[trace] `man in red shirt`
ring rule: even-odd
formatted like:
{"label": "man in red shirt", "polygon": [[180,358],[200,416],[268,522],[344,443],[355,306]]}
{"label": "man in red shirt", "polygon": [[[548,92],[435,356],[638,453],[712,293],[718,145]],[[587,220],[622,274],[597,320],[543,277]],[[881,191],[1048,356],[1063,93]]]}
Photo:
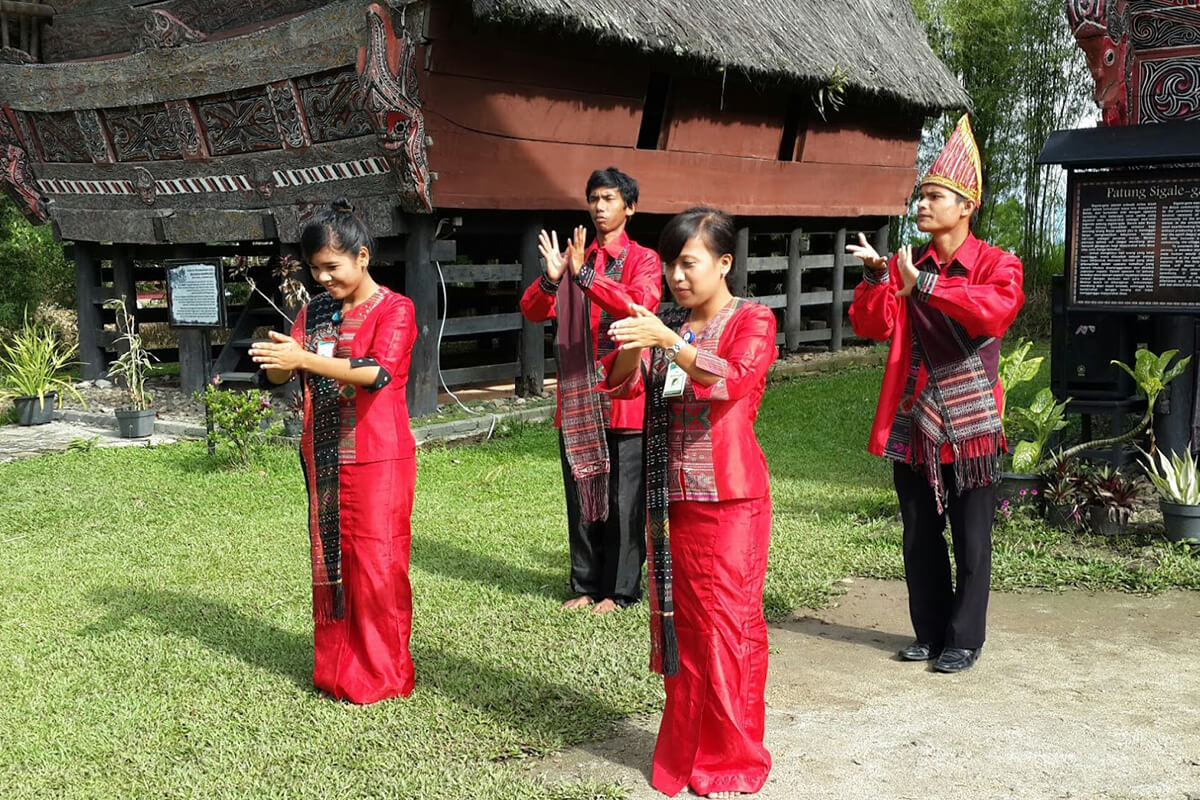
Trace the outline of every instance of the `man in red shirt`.
{"label": "man in red shirt", "polygon": [[588,246],[586,228],[577,227],[564,252],[560,252],[557,234],[541,233],[540,250],[545,262],[545,274],[527,288],[519,304],[525,317],[535,322],[557,319],[558,405],[555,424],[561,428],[560,444],[567,509],[571,563],[570,589],[576,596],[563,604],[569,609],[591,606],[600,615],[641,600],[641,573],[645,555],[642,450],[643,401],[611,399],[597,391],[599,360],[615,349],[607,331],[613,321],[628,316],[631,302],[655,311],[662,297],[662,263],[655,252],[632,241],[624,231],[638,201],[638,182],[614,167],[593,172],[586,185],[586,198],[597,238]]}
{"label": "man in red shirt", "polygon": [[[855,333],[866,338],[891,341],[868,450],[894,462],[894,478],[903,524],[903,552],[915,642],[898,653],[901,659],[911,661],[935,660],[934,670],[951,673],[968,669],[977,661],[984,641],[991,568],[991,534],[1000,456],[1006,448],[1001,422],[1002,391],[997,376],[1001,339],[1023,304],[1022,265],[1016,256],[977,240],[970,231],[971,217],[979,205],[982,182],[979,155],[966,115],[919,186],[916,227],[932,237],[925,246],[904,246],[889,261],[879,256],[860,234],[860,243],[847,248],[867,266],[849,312]],[[943,531],[949,520],[958,585],[954,584]]]}

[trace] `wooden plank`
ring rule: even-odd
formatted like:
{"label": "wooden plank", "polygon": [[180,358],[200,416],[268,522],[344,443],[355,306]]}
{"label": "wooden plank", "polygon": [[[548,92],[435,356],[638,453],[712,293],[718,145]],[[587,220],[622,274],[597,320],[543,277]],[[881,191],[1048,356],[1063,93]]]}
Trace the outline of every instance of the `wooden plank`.
{"label": "wooden plank", "polygon": [[525,85],[489,78],[477,78],[433,73],[428,76],[426,113],[439,115],[456,125],[483,133],[521,139],[615,146],[631,146],[636,144],[642,113],[642,99],[593,94],[585,91],[549,88],[539,85]]}
{"label": "wooden plank", "polygon": [[152,49],[119,58],[96,61],[27,65],[0,65],[0,85],[5,86],[6,101],[16,110],[65,111],[162,103],[169,100],[223,93],[353,64],[364,28],[361,0],[341,0],[279,24],[241,36],[175,48]]}
{"label": "wooden plank", "polygon": [[523,316],[519,313],[499,314],[457,317],[449,317],[445,323],[444,336],[457,336],[504,332],[521,329],[523,325]]}
{"label": "wooden plank", "polygon": [[180,386],[183,391],[190,393],[203,391],[208,382],[211,369],[212,348],[209,329],[203,328],[179,328],[178,333],[179,338],[178,359],[180,367]]}
{"label": "wooden plank", "polygon": [[[545,323],[528,320],[522,317],[521,335],[519,348],[520,368],[514,390],[518,396],[539,396],[543,393],[544,381]],[[521,260],[521,284],[526,286],[537,280],[543,271],[538,245],[538,238],[544,222],[535,216],[528,220],[522,233],[520,254]]]}
{"label": "wooden plank", "polygon": [[443,265],[442,270],[444,278],[447,283],[483,283],[522,282],[522,264],[496,264],[494,265]]}
{"label": "wooden plank", "polygon": [[756,272],[773,271],[780,271],[788,268],[789,262],[787,257],[782,257],[773,256],[769,257],[749,257],[747,260],[748,271],[752,273]]}
{"label": "wooden plank", "polygon": [[434,235],[433,219],[423,215],[414,215],[409,218],[404,271],[404,292],[413,301],[416,319],[417,337],[412,354],[407,393],[410,413],[417,418],[436,412],[439,380],[438,371],[437,333],[439,324],[438,305],[438,277],[433,263],[430,257]]}
{"label": "wooden plank", "polygon": [[0,11],[24,17],[31,17],[44,20],[52,20],[55,16],[55,11],[53,7],[30,2],[20,2],[16,0],[0,0]]}
{"label": "wooden plank", "polygon": [[[452,388],[469,384],[490,383],[501,381],[505,382],[518,378],[521,368],[520,362],[507,362],[498,364],[443,370],[442,376],[448,386]],[[554,373],[555,365],[552,359],[542,361],[543,375]]]}
{"label": "wooden plank", "polygon": [[149,211],[133,211],[89,209],[83,210],[56,208],[51,211],[52,218],[59,227],[61,238],[65,240],[94,242],[105,241],[118,241],[130,243],[154,243],[159,241],[154,229],[154,220],[157,215]]}
{"label": "wooden plank", "polygon": [[666,149],[673,151],[730,155],[772,160],[777,159],[788,103],[787,95],[778,91],[751,90],[735,77],[730,80],[732,87],[724,86],[720,80],[706,80],[685,77],[673,79],[671,88],[670,109],[666,135]]}
{"label": "wooden plank", "polygon": [[[54,23],[45,33],[48,61],[75,60],[129,51],[142,26],[142,21],[132,7],[146,3],[114,2],[85,3],[72,8],[65,7],[62,0],[55,0],[54,5],[58,10]],[[329,0],[271,0],[267,2],[246,2],[242,0],[169,0],[153,4],[154,9],[166,11],[194,29],[214,37],[232,33],[324,5]]]}
{"label": "wooden plank", "polygon": [[751,299],[755,302],[759,303],[773,309],[785,308],[787,304],[787,294],[777,294],[775,295],[756,296]]}
{"label": "wooden plank", "polygon": [[[770,161],[717,155],[512,140],[459,129],[432,115],[427,121],[436,145],[428,151],[432,169],[440,175],[432,190],[438,209],[555,210],[580,207],[579,180],[598,166],[615,163],[639,180],[641,187],[640,213],[674,214],[699,204],[713,205],[740,216],[822,217],[851,218],[865,216],[886,216],[904,213],[917,175],[915,167],[881,167]],[[838,187],[834,193],[802,191],[807,186]]]}
{"label": "wooden plank", "polygon": [[266,239],[266,229],[263,223],[264,215],[263,211],[246,211],[212,208],[208,209],[176,209],[171,213],[161,217],[166,241],[178,243],[200,243],[214,241],[253,241]]}
{"label": "wooden plank", "polygon": [[846,255],[845,247],[847,234],[846,229],[842,228],[836,233],[834,247],[834,263],[831,294],[831,303],[829,320],[831,333],[831,350],[838,353],[842,348],[843,341],[844,289],[845,271],[844,267]]}
{"label": "wooden plank", "polygon": [[742,225],[737,228],[734,259],[734,267],[731,274],[727,278],[730,290],[735,296],[745,297],[748,286],[748,274],[747,270],[750,232],[749,227]]}
{"label": "wooden plank", "polygon": [[785,281],[785,306],[784,331],[786,335],[786,349],[794,352],[801,342],[799,335],[803,331],[802,307],[800,302],[803,282],[802,252],[803,242],[803,229],[797,228],[790,233],[788,242],[787,273]]}
{"label": "wooden plank", "polygon": [[82,363],[83,379],[94,380],[104,376],[106,369],[106,355],[97,335],[101,329],[101,311],[94,295],[100,282],[99,260],[95,256],[95,246],[85,242],[77,242],[73,248],[77,294],[77,315],[79,342],[79,358]]}
{"label": "wooden plank", "polygon": [[[803,330],[796,332],[795,339],[797,345],[814,343],[818,342],[829,341],[830,337],[830,330],[826,328],[822,329]],[[777,345],[786,345],[787,334],[783,333],[778,333],[776,339]]]}
{"label": "wooden plank", "polygon": [[915,163],[922,119],[918,116],[895,118],[890,110],[887,117],[898,122],[880,124],[869,120],[841,119],[830,123],[815,119],[809,121],[804,137],[803,162],[820,163],[854,164],[874,166],[905,167]]}

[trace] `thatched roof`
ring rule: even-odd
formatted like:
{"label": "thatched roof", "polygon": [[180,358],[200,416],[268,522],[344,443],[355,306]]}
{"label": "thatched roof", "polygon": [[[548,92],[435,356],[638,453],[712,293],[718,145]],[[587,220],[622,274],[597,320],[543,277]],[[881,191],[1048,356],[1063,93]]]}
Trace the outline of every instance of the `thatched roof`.
{"label": "thatched roof", "polygon": [[477,18],[523,22],[546,28],[565,28],[629,44],[645,50],[689,58],[758,76],[825,85],[838,68],[845,73],[851,90],[890,97],[929,111],[968,106],[970,100],[952,73],[932,52],[907,0],[471,0]]}

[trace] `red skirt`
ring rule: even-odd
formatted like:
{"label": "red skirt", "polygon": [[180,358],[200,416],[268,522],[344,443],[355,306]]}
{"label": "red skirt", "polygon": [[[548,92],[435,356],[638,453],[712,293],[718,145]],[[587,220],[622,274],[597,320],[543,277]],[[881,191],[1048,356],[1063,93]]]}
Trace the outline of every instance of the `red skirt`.
{"label": "red skirt", "polygon": [[651,783],[661,792],[673,796],[689,785],[700,795],[726,791],[750,793],[760,791],[770,772],[771,756],[763,745],[768,642],[762,602],[771,524],[771,497],[720,502],[678,502],[670,504],[670,543],[673,566],[674,615],[680,654],[679,674],[665,678],[666,704],[655,748]]}
{"label": "red skirt", "polygon": [[412,602],[409,575],[412,509],[416,474],[415,458],[341,466],[339,480],[342,574],[345,597],[345,617],[329,623],[317,623],[314,632],[314,685],[336,698],[362,704],[410,694],[414,685],[414,671],[409,648],[412,616]]}

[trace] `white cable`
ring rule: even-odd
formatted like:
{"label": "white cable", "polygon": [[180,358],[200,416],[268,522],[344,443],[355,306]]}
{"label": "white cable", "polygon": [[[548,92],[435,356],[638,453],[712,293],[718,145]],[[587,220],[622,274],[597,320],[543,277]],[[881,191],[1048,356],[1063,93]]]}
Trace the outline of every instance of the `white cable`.
{"label": "white cable", "polygon": [[[453,398],[457,405],[469,414],[479,416],[481,412],[474,411],[467,407],[448,386],[445,381],[441,366],[441,349],[445,327],[448,316],[448,296],[446,284],[440,262],[435,260],[434,263],[438,273],[442,293],[443,307],[443,312],[436,345],[437,365],[439,381],[443,389]],[[498,417],[493,412],[490,429],[484,441],[490,440],[494,432]],[[437,230],[440,230],[440,222]],[[435,239],[437,235],[435,231]]]}

